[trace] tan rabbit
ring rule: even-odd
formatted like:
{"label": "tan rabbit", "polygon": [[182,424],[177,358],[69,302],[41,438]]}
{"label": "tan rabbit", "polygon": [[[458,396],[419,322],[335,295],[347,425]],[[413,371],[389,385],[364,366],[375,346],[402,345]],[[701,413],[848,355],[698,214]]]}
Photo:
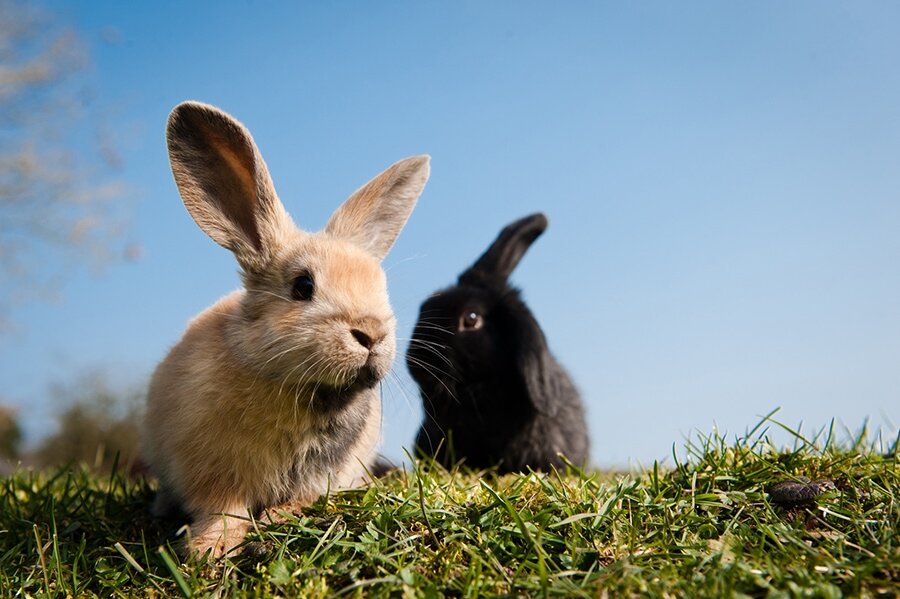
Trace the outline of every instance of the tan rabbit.
{"label": "tan rabbit", "polygon": [[240,266],[244,288],[225,297],[191,321],[182,338],[157,368],[150,383],[144,439],[147,459],[161,481],[155,511],[164,512],[177,504],[193,518],[188,551],[219,556],[236,548],[249,528],[249,516],[276,505],[306,506],[326,491],[360,485],[375,460],[381,421],[379,383],[391,367],[395,354],[395,319],[388,301],[385,275],[380,265],[412,211],[429,175],[428,155],[402,159],[358,190],[332,215],[323,232],[310,233],[297,229],[276,195],[268,170],[248,130],[233,118],[212,106],[187,101],[174,109],[168,120],[167,138],[171,167],[185,206],[200,228],[219,244],[233,252]]}

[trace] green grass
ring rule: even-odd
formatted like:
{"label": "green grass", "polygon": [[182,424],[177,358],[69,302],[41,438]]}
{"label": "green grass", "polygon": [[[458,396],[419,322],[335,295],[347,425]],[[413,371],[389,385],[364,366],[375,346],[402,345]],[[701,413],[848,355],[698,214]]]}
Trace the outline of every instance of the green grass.
{"label": "green grass", "polygon": [[[254,549],[219,566],[178,560],[176,529],[151,521],[146,511],[153,494],[152,484],[115,475],[98,478],[83,469],[67,469],[54,473],[18,473],[0,482],[0,596],[311,596],[604,596],[636,595],[661,596],[896,596],[900,591],[900,470],[894,441],[889,451],[862,435],[838,445],[828,431],[815,440],[801,438],[789,449],[773,447],[764,431],[730,442],[714,435],[688,443],[688,459],[668,468],[655,466],[633,474],[571,472],[494,477],[487,473],[449,472],[425,463],[412,472],[391,474],[372,488],[334,494],[281,525],[258,529],[248,537]],[[797,476],[832,479],[838,488],[811,506],[787,509],[769,504],[765,490],[775,482]]]}

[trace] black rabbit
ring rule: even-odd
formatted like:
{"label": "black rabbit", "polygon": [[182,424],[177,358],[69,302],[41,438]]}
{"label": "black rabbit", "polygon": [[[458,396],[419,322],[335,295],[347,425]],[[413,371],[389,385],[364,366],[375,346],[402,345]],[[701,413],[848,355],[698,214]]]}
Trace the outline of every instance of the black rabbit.
{"label": "black rabbit", "polygon": [[457,285],[437,292],[422,304],[406,359],[411,375],[420,387],[426,417],[416,439],[416,451],[449,466],[460,461],[473,468],[498,467],[499,473],[564,466],[560,453],[576,465],[584,465],[588,457],[589,441],[582,402],[570,377],[550,352],[543,331],[508,278],[532,242],[547,228],[547,218],[539,212],[509,224],[476,262],[459,276]]}

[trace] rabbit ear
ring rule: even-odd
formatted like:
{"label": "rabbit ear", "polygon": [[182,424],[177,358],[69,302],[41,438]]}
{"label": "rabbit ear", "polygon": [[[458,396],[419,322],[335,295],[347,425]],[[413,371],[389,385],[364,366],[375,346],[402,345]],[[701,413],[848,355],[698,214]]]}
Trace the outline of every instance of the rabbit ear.
{"label": "rabbit ear", "polygon": [[185,206],[199,227],[217,243],[232,251],[245,271],[259,271],[267,264],[285,231],[296,229],[277,197],[267,168],[248,130],[231,116],[212,106],[196,102],[186,102],[177,106],[168,117],[167,139],[171,168]]}
{"label": "rabbit ear", "polygon": [[540,412],[549,416],[554,416],[558,408],[556,398],[561,394],[560,383],[564,375],[558,372],[559,366],[550,353],[542,332],[538,327],[535,321],[527,326],[523,326],[517,330],[517,339],[515,352],[516,366],[531,404]]}
{"label": "rabbit ear", "polygon": [[410,215],[429,177],[429,155],[421,155],[400,160],[353,193],[333,214],[326,225],[325,232],[350,241],[365,249],[380,260],[387,254]]}
{"label": "rabbit ear", "polygon": [[504,280],[508,278],[532,243],[543,233],[548,224],[546,216],[541,213],[535,213],[507,225],[500,233],[494,242],[474,264],[460,275],[459,282],[464,283],[487,278],[500,278]]}

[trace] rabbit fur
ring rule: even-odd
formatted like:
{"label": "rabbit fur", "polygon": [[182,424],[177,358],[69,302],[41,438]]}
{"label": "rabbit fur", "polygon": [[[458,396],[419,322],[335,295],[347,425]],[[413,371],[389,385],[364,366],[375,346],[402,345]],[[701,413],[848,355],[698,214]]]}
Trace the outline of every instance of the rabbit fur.
{"label": "rabbit fur", "polygon": [[500,473],[528,469],[545,470],[566,465],[561,455],[577,465],[584,465],[588,457],[589,442],[583,405],[573,381],[551,353],[542,330],[508,277],[533,241],[547,228],[547,218],[542,214],[534,214],[509,224],[481,257],[459,276],[457,284],[434,294],[423,303],[406,357],[408,369],[420,389],[425,417],[416,439],[416,450],[448,467],[459,461],[472,468],[497,467]]}
{"label": "rabbit fur", "polygon": [[151,469],[159,477],[160,489],[154,510],[158,515],[178,506],[192,518],[187,553],[220,556],[237,548],[255,516],[274,505],[294,509],[309,504],[326,491],[356,486],[364,482],[375,463],[381,423],[379,383],[391,366],[396,352],[395,319],[388,301],[385,275],[380,264],[406,222],[429,176],[429,157],[422,155],[399,161],[355,192],[333,214],[322,232],[312,233],[297,229],[276,194],[269,172],[248,130],[228,114],[206,104],[186,101],[175,108],[168,119],[167,140],[173,174],[185,207],[202,230],[217,243],[235,253],[244,287],[226,296],[192,320],[182,338],[158,366],[149,385],[143,444]]}

